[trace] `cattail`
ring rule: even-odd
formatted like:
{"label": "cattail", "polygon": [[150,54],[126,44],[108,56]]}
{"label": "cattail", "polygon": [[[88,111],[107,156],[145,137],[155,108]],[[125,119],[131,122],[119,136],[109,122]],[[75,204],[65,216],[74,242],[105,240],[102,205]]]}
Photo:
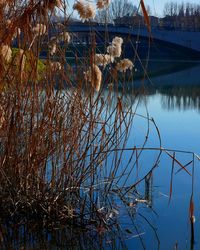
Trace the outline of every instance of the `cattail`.
{"label": "cattail", "polygon": [[122,56],[121,55],[121,51],[122,52],[121,46],[117,45],[119,46],[111,45],[107,47],[107,51],[111,57],[112,55],[113,58],[118,57]]}
{"label": "cattail", "polygon": [[107,47],[107,51],[110,55],[111,56],[115,58],[116,57],[120,57],[122,52],[122,48],[121,48],[123,41],[124,40],[120,37],[116,37],[112,40],[112,44],[111,45]]}
{"label": "cattail", "polygon": [[84,20],[88,20],[94,18],[95,16],[95,9],[93,5],[82,0],[80,0],[78,1],[73,5],[73,9],[78,11],[76,12],[78,12],[80,17],[84,22]]}
{"label": "cattail", "polygon": [[109,64],[113,62],[114,60],[114,59],[111,55],[105,54],[95,54],[95,64],[99,66],[104,66],[104,67]]}
{"label": "cattail", "polygon": [[93,66],[89,68],[89,69],[85,74],[85,79],[90,82],[91,82],[92,87],[97,91],[99,91],[101,86],[102,78],[102,73],[98,66],[94,64]]}
{"label": "cattail", "polygon": [[9,62],[11,60],[12,56],[12,51],[10,47],[11,46],[5,45],[1,45],[0,48],[0,54],[2,58],[3,59],[7,62]]}
{"label": "cattail", "polygon": [[131,61],[128,59],[124,59],[122,60],[118,63],[116,67],[118,71],[119,70],[121,72],[127,72],[125,71],[129,69],[132,70],[134,66],[132,62],[133,61]]}
{"label": "cattail", "polygon": [[96,65],[102,66],[106,65],[105,58],[104,60],[104,55],[102,54],[95,54],[95,56],[94,60]]}
{"label": "cattail", "polygon": [[58,35],[58,40],[69,43],[71,38],[70,37],[69,33],[67,32],[63,32]]}
{"label": "cattail", "polygon": [[107,8],[109,6],[110,2],[110,0],[98,0],[97,3],[97,8],[100,9]]}
{"label": "cattail", "polygon": [[57,71],[62,69],[62,66],[60,62],[50,62],[50,69],[53,71]]}
{"label": "cattail", "polygon": [[108,64],[109,64],[114,62],[114,57],[108,54],[105,55],[105,56],[107,63]]}
{"label": "cattail", "polygon": [[44,35],[45,34],[47,29],[46,26],[47,25],[42,24],[37,24],[35,27],[34,26],[32,30],[35,36]]}
{"label": "cattail", "polygon": [[117,46],[121,46],[123,43],[123,39],[120,37],[115,37],[112,41],[112,45]]}

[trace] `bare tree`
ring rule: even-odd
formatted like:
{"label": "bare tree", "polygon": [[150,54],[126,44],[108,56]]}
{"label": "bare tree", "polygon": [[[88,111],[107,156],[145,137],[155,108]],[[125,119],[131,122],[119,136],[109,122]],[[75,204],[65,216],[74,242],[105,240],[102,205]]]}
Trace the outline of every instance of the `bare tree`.
{"label": "bare tree", "polygon": [[182,3],[178,5],[178,15],[182,17],[186,16],[185,15],[185,5],[186,4]]}
{"label": "bare tree", "polygon": [[114,20],[114,19],[122,17],[127,16],[135,15],[137,13],[138,9],[133,3],[128,0],[113,0],[108,9],[106,10],[100,11],[97,13],[96,20],[99,22],[105,23],[105,21],[109,22],[113,22]]}
{"label": "bare tree", "polygon": [[170,3],[166,3],[164,6],[163,13],[164,16],[169,16],[170,14]]}
{"label": "bare tree", "polygon": [[184,16],[188,17],[195,16],[199,16],[200,14],[200,4],[196,4],[188,2],[187,3],[183,2],[181,4],[177,4],[177,2],[171,2],[173,1],[166,3],[164,7],[163,12],[164,16],[177,16],[184,17]]}
{"label": "bare tree", "polygon": [[109,14],[109,10],[107,9],[102,10],[98,11],[95,17],[95,21],[97,21],[99,23],[110,23],[112,22],[111,18]]}
{"label": "bare tree", "polygon": [[178,4],[175,2],[171,2],[173,1],[169,2],[165,4],[163,12],[164,16],[177,16],[178,14]]}
{"label": "bare tree", "polygon": [[129,15],[129,16],[132,15],[136,14],[137,11],[137,7],[127,0],[116,0],[112,2],[110,6],[110,14],[112,18],[113,19]]}
{"label": "bare tree", "polygon": [[165,4],[163,11],[164,16],[167,17],[166,25],[174,26],[174,27],[192,30],[200,28],[200,4],[197,4],[189,2],[183,2],[179,4],[176,3],[178,2],[172,2],[172,1]]}

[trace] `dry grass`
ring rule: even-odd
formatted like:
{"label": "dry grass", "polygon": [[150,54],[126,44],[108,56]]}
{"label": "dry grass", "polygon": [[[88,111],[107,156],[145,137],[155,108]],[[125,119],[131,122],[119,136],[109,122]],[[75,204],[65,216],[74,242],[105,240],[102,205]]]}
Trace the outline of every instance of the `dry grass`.
{"label": "dry grass", "polygon": [[[0,31],[0,36],[2,40],[1,67],[1,80],[0,103],[1,110],[0,137],[1,146],[0,155],[0,210],[5,221],[17,218],[22,225],[28,219],[38,219],[46,226],[50,226],[55,223],[60,224],[73,223],[77,225],[90,225],[94,220],[97,225],[106,224],[106,214],[101,211],[103,204],[97,205],[100,193],[104,192],[104,202],[115,183],[115,175],[121,159],[121,154],[112,156],[113,160],[109,159],[110,150],[125,145],[129,127],[131,123],[132,117],[123,113],[123,105],[120,97],[110,111],[108,104],[112,102],[111,91],[103,100],[102,95],[102,72],[98,66],[90,67],[90,60],[78,63],[75,68],[67,64],[64,51],[60,46],[60,41],[66,41],[66,47],[70,40],[69,34],[63,36],[63,29],[53,40],[57,44],[53,54],[50,49],[45,61],[40,60],[39,55],[44,43],[51,49],[52,39],[48,35],[48,30],[53,27],[50,17],[56,9],[56,3],[52,9],[53,2],[43,1],[31,1],[26,3],[11,1],[1,6],[1,14],[4,21]],[[94,49],[88,53],[88,59],[94,58]],[[18,42],[19,49],[13,48],[13,39]],[[59,61],[54,61],[55,53],[59,57]],[[7,25],[7,30],[3,29],[3,25]],[[106,171],[104,167],[110,164]],[[86,78],[89,72],[89,79]]]}

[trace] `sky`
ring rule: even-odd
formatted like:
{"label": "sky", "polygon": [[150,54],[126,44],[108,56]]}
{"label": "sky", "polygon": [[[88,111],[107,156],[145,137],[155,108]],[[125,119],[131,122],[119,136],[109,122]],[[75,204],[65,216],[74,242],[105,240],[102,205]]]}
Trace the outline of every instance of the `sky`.
{"label": "sky", "polygon": [[[169,0],[144,0],[144,3],[150,6],[150,7],[152,14],[152,15],[161,16],[162,16],[163,12],[164,5],[168,2],[172,2],[171,1],[179,3],[186,2],[200,4],[200,0]],[[137,6],[139,4],[140,0],[129,0],[129,2],[131,2],[135,5]],[[69,5],[71,10],[73,4],[75,0],[68,0]],[[95,2],[95,0],[89,0],[87,1]],[[113,1],[115,0],[110,0]]]}
{"label": "sky", "polygon": [[[162,16],[164,7],[166,3],[171,2],[175,2],[179,3],[186,2],[200,4],[200,0],[173,0],[175,1],[169,0],[144,0],[144,3],[150,6],[151,10],[153,15]],[[137,0],[132,0],[133,2],[138,4],[141,1]]]}

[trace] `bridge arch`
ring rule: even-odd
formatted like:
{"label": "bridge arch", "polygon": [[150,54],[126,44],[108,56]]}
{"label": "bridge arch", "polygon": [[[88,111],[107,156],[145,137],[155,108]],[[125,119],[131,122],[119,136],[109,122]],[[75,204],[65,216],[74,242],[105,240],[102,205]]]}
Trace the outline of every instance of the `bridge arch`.
{"label": "bridge arch", "polygon": [[[171,30],[165,30],[156,28],[152,28],[151,35],[152,36],[154,41],[160,41],[158,42],[168,43],[175,46],[179,46],[186,49],[195,51],[200,52],[200,32],[181,31]],[[94,24],[96,25],[83,25],[85,24],[79,25],[75,25],[71,24],[68,28],[68,31],[76,33],[80,32],[88,32],[93,31],[101,33],[106,31],[111,34],[117,34],[135,36],[135,37],[139,36],[139,37],[148,39],[149,35],[149,33],[146,28],[140,28],[142,29],[130,27],[127,26],[103,25]]]}

